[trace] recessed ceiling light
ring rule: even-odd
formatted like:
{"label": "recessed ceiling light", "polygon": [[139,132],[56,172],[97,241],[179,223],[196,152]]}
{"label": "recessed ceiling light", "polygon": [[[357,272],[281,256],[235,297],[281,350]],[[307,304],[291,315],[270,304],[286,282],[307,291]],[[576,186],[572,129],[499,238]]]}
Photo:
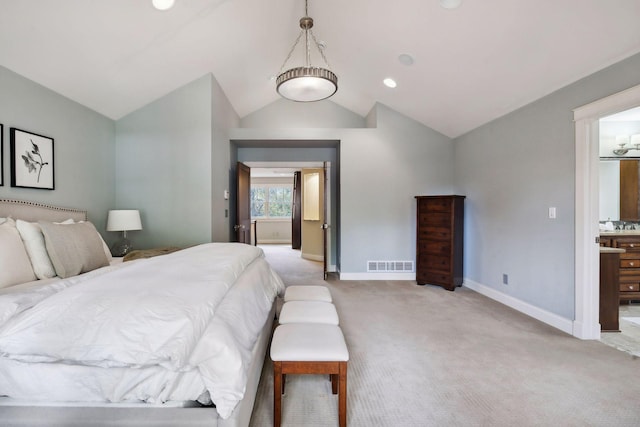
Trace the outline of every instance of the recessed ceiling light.
{"label": "recessed ceiling light", "polygon": [[446,9],[453,9],[457,8],[462,4],[462,0],[439,0],[441,6]]}
{"label": "recessed ceiling light", "polygon": [[173,7],[175,0],[152,0],[152,3],[155,8],[162,11],[167,10]]}
{"label": "recessed ceiling light", "polygon": [[408,54],[404,53],[402,55],[401,53],[398,57],[399,62],[407,66],[409,66],[413,64],[414,62],[414,60],[412,56]]}
{"label": "recessed ceiling light", "polygon": [[385,78],[383,81],[383,82],[387,87],[391,88],[395,88],[397,85],[397,83],[391,78]]}

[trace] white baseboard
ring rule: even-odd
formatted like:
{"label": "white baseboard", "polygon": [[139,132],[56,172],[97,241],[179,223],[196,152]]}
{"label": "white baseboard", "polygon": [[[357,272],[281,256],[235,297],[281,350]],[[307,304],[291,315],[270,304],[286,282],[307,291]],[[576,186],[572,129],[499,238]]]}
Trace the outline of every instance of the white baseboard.
{"label": "white baseboard", "polygon": [[568,334],[573,335],[573,321],[562,317],[505,294],[485,285],[483,285],[465,277],[462,285],[492,299],[510,307],[520,312],[558,329]]}
{"label": "white baseboard", "polygon": [[258,239],[258,245],[263,244],[291,244],[291,240],[283,239],[267,239],[262,238]]}
{"label": "white baseboard", "polygon": [[400,280],[415,281],[416,277],[415,272],[409,273],[400,273],[396,272],[392,273],[344,273],[340,272],[340,280],[363,280],[367,281],[386,280]]}
{"label": "white baseboard", "polygon": [[314,261],[324,262],[324,256],[322,255],[310,254],[302,252],[301,255],[302,258]]}

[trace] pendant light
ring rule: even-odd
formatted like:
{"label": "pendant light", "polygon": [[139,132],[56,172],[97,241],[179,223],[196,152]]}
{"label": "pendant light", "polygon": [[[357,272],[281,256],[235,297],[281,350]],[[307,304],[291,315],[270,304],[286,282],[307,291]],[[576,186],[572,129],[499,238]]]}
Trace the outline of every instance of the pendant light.
{"label": "pendant light", "polygon": [[[276,79],[276,88],[278,93],[283,97],[287,99],[299,102],[310,102],[317,101],[331,97],[337,90],[337,76],[327,68],[315,67],[311,65],[311,47],[312,41],[328,68],[328,63],[324,53],[323,49],[316,39],[311,29],[313,26],[313,19],[308,16],[308,0],[305,0],[305,16],[300,19],[300,23],[301,31],[283,64],[281,68],[281,72]],[[282,71],[289,60],[296,47],[303,36],[305,45],[305,65],[289,69],[283,72]]]}

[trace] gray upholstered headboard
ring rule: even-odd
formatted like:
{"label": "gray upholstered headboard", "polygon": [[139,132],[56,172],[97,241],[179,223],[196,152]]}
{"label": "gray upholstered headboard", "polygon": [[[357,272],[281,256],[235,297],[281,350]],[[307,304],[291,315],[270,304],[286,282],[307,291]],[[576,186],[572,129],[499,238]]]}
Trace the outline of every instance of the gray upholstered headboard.
{"label": "gray upholstered headboard", "polygon": [[0,199],[0,217],[11,217],[15,219],[21,219],[26,221],[33,222],[40,220],[47,221],[63,221],[71,218],[77,221],[87,221],[87,211],[69,208],[57,207],[35,202],[22,201],[6,199]]}

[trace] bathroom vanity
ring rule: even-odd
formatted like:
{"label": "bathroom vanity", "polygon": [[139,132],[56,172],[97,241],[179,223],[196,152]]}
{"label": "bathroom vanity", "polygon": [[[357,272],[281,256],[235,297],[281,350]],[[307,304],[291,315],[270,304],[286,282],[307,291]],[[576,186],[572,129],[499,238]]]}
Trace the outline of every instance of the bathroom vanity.
{"label": "bathroom vanity", "polygon": [[600,232],[600,246],[604,247],[624,249],[625,253],[620,253],[619,266],[619,299],[621,302],[626,301],[636,300],[640,301],[640,230],[618,230],[620,231]]}

